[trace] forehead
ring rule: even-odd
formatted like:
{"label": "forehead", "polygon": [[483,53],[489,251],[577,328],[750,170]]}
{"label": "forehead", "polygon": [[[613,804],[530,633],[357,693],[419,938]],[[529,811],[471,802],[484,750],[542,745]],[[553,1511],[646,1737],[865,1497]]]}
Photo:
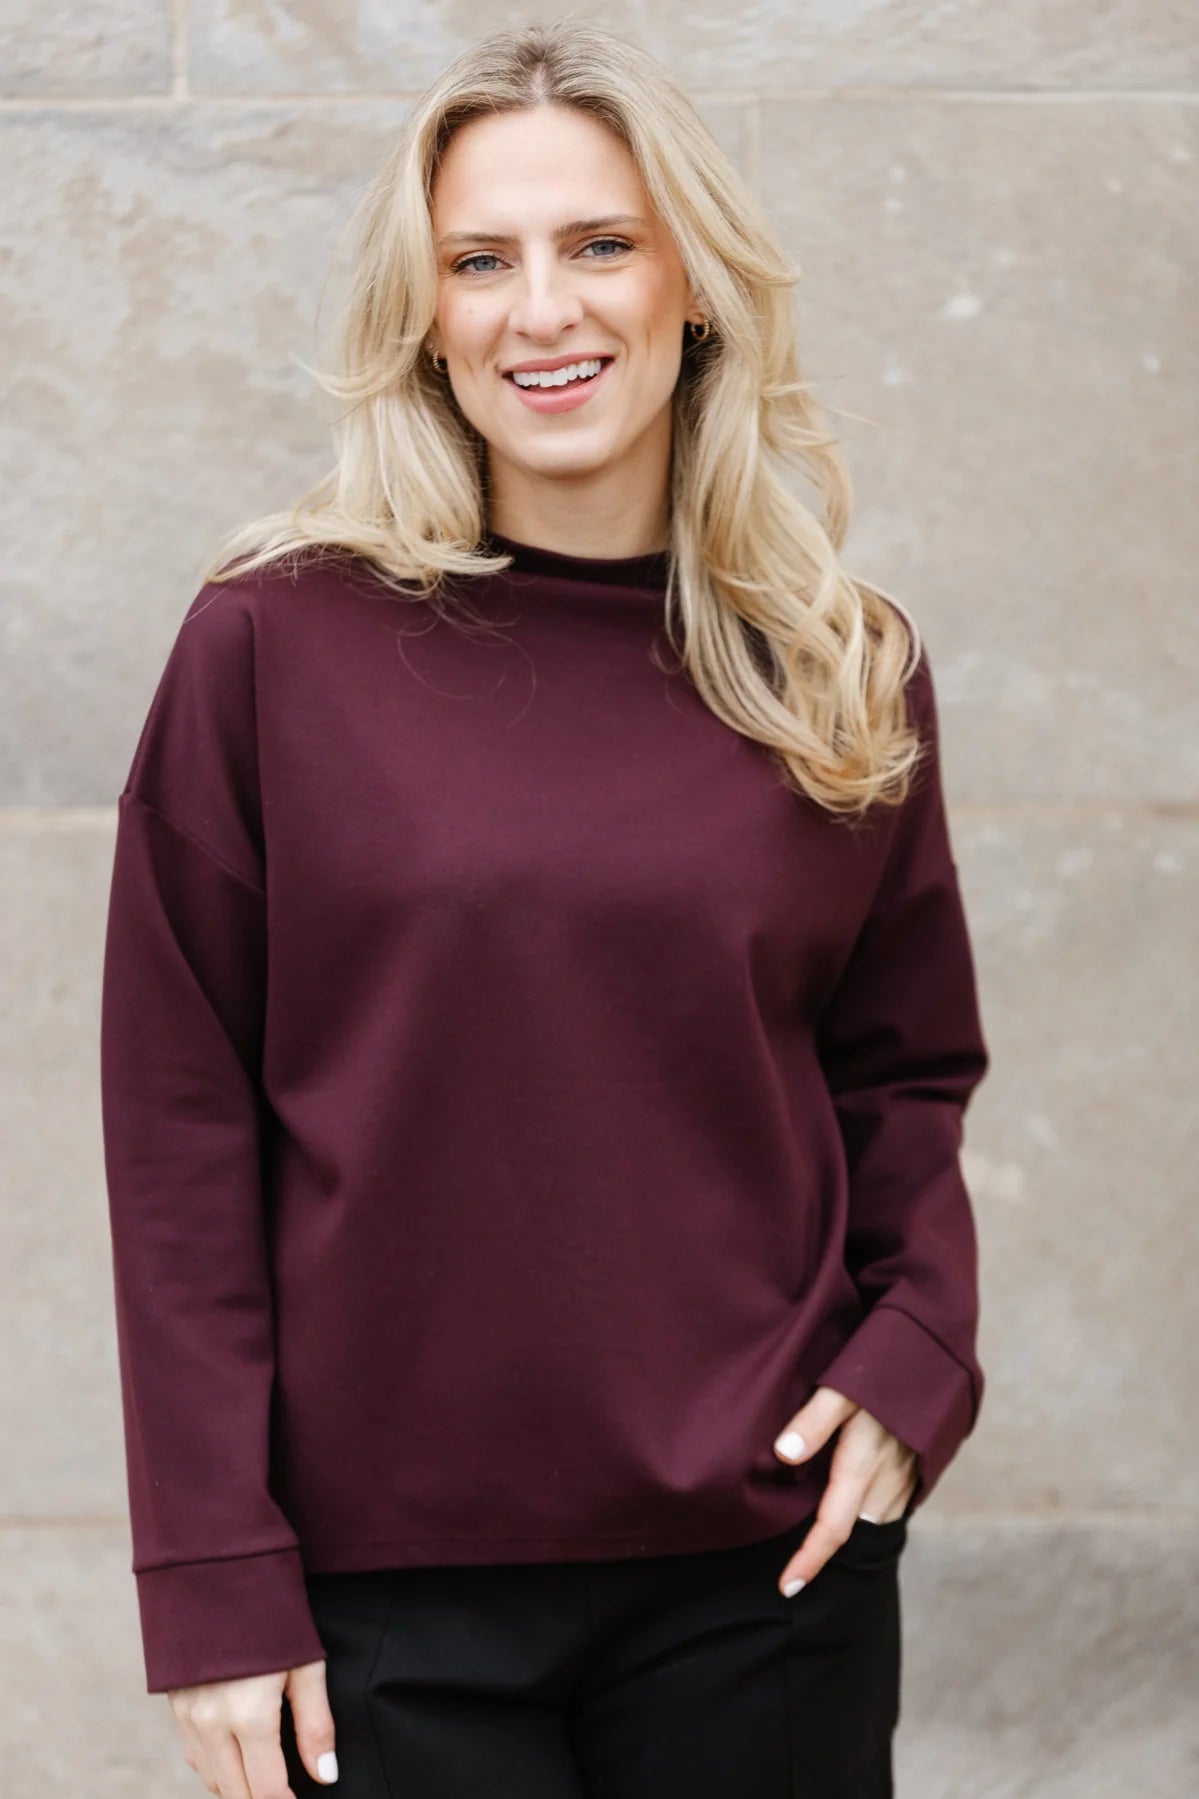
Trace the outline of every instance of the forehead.
{"label": "forehead", "polygon": [[432,210],[437,228],[515,231],[531,225],[556,223],[564,218],[622,211],[650,216],[648,201],[633,157],[615,133],[594,118],[570,108],[547,106],[478,117],[459,129],[445,151],[432,183]]}

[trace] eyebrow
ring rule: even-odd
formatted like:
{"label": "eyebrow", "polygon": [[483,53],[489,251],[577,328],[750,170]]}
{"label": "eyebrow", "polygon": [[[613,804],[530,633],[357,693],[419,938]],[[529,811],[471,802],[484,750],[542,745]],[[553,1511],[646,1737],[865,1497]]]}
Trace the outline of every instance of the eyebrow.
{"label": "eyebrow", "polygon": [[[614,214],[595,218],[570,221],[556,228],[551,234],[555,242],[588,232],[620,225],[646,226],[649,221],[636,215]],[[441,248],[459,244],[484,243],[512,245],[518,242],[516,235],[493,232],[455,232],[447,234],[438,240]]]}

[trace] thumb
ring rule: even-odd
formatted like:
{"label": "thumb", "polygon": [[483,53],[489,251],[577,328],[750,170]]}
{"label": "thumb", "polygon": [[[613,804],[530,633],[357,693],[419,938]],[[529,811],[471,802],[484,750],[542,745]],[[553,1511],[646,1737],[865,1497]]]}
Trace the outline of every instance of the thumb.
{"label": "thumb", "polygon": [[789,1421],[773,1444],[776,1453],[789,1464],[796,1464],[809,1458],[822,1448],[834,1431],[859,1409],[859,1405],[829,1386],[821,1386]]}
{"label": "thumb", "polygon": [[338,1780],[334,1722],[327,1695],[325,1660],[319,1660],[293,1669],[290,1673],[286,1691],[291,1706],[296,1744],[306,1770],[323,1785]]}

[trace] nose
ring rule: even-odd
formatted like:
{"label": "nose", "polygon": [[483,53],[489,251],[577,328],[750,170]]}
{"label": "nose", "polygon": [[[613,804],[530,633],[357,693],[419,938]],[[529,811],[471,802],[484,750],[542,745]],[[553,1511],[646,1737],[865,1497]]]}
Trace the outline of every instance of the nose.
{"label": "nose", "polygon": [[569,271],[563,269],[556,255],[546,259],[530,256],[525,259],[516,287],[509,318],[511,333],[537,342],[554,343],[559,339],[564,329],[577,323],[584,315],[582,301],[572,285]]}

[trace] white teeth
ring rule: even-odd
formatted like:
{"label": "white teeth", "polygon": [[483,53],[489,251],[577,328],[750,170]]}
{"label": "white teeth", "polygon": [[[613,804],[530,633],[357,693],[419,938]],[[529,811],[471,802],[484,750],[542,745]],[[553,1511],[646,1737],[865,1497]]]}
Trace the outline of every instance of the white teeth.
{"label": "white teeth", "polygon": [[536,371],[515,373],[512,378],[519,387],[553,387],[566,385],[571,380],[590,377],[598,373],[603,364],[601,359],[593,359],[569,365],[554,371]]}

